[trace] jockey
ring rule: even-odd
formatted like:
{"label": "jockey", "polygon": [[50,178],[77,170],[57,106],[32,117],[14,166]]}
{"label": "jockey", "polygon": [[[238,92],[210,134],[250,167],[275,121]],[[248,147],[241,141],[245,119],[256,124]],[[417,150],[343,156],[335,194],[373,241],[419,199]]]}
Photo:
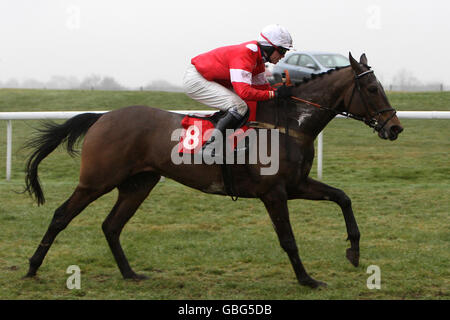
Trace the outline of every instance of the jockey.
{"label": "jockey", "polygon": [[285,98],[291,96],[291,87],[282,86],[275,91],[268,82],[265,76],[265,63],[269,62],[275,64],[284,57],[286,52],[292,48],[292,38],[286,28],[277,24],[273,24],[265,27],[255,41],[251,41],[236,45],[221,47],[194,57],[184,75],[183,86],[186,93],[189,97],[206,105],[227,112],[217,123],[215,132],[204,147],[212,143],[219,131],[222,136],[227,128],[234,128],[240,124],[247,113],[248,107],[245,101],[262,101],[277,98]]}

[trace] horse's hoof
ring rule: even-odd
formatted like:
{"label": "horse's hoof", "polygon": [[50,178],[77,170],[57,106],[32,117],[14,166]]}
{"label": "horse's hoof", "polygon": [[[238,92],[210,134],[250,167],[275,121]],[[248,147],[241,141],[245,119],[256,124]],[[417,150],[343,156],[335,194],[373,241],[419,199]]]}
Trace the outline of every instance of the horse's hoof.
{"label": "horse's hoof", "polygon": [[350,248],[349,247],[346,251],[346,256],[347,258],[353,266],[358,267],[359,263],[359,252]]}
{"label": "horse's hoof", "polygon": [[128,279],[138,281],[149,279],[149,277],[145,275],[141,274],[131,274],[133,275],[125,276],[123,277],[126,279]]}
{"label": "horse's hoof", "polygon": [[314,289],[321,288],[326,288],[328,285],[324,282],[318,281],[312,278],[311,278],[304,280],[298,282],[302,285],[307,286]]}
{"label": "horse's hoof", "polygon": [[21,278],[24,279],[36,278],[36,274],[37,276],[36,272],[29,272],[24,276]]}

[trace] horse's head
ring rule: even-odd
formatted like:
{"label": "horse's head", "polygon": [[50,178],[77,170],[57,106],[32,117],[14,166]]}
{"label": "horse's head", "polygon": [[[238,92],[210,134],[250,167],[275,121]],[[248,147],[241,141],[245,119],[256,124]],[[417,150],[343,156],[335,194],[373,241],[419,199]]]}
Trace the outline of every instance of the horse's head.
{"label": "horse's head", "polygon": [[347,93],[344,100],[347,112],[361,118],[364,122],[378,132],[379,137],[383,139],[395,140],[404,129],[396,115],[396,111],[391,106],[387,98],[384,90],[381,84],[377,79],[368,65],[366,56],[362,53],[359,64],[352,56],[349,52],[349,58],[354,74],[354,82],[351,88]]}

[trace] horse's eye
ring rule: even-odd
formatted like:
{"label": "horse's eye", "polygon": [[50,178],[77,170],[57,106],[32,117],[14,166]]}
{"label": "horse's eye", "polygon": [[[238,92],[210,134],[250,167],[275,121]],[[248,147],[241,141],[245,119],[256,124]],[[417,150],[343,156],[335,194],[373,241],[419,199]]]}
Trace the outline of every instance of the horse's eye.
{"label": "horse's eye", "polygon": [[370,86],[369,88],[368,86],[368,91],[372,93],[376,93],[378,91],[378,87],[376,86]]}

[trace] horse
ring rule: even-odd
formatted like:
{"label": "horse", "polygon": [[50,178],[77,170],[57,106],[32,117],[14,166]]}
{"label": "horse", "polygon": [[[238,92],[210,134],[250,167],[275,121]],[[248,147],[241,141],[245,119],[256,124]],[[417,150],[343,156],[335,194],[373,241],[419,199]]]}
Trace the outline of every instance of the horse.
{"label": "horse", "polygon": [[[148,277],[133,271],[119,241],[122,229],[163,176],[187,186],[209,194],[229,195],[221,164],[174,164],[170,155],[178,142],[171,138],[173,131],[180,128],[180,123],[184,115],[146,106],[129,106],[102,114],[94,113],[82,113],[61,124],[47,123],[37,136],[28,142],[34,151],[28,159],[26,165],[25,189],[41,206],[45,201],[38,175],[38,164],[60,145],[65,144],[69,153],[75,153],[74,147],[83,137],[79,182],[68,199],[57,208],[47,230],[33,255],[29,260],[29,268],[25,277],[34,277],[56,237],[78,215],[93,201],[117,188],[118,198],[111,211],[102,224],[102,229],[123,278],[140,280]],[[260,136],[264,130],[272,132],[279,130],[281,141],[278,146],[270,145],[271,152],[278,151],[279,167],[276,173],[263,175],[260,169],[266,166],[259,161],[253,164],[226,164],[233,177],[233,195],[243,198],[259,198],[267,210],[281,246],[288,256],[299,284],[313,288],[326,287],[327,283],[311,278],[303,265],[289,219],[288,200],[301,199],[333,201],[341,208],[345,221],[350,247],[346,249],[346,257],[355,268],[359,265],[360,251],[360,233],[353,213],[351,200],[345,192],[309,177],[314,157],[314,139],[338,113],[361,121],[378,132],[379,137],[386,140],[395,140],[403,129],[380,83],[368,65],[366,55],[362,54],[358,63],[349,52],[350,66],[335,69],[294,85],[292,98],[258,102],[256,118],[249,126]]]}

